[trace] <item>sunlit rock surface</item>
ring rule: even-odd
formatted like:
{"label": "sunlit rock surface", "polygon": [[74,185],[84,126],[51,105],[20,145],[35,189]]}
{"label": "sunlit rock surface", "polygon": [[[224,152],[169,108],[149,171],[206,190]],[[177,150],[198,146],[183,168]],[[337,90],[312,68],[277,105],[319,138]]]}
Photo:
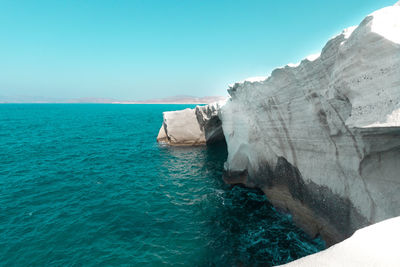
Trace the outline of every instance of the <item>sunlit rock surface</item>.
{"label": "sunlit rock surface", "polygon": [[330,266],[334,267],[341,266],[364,267],[369,266],[386,266],[388,267],[400,265],[400,255],[398,251],[398,242],[400,239],[400,217],[396,217],[364,228],[357,231],[349,238],[331,247],[326,250],[300,259],[291,263],[281,266],[294,267],[326,267]]}
{"label": "sunlit rock surface", "polygon": [[345,239],[360,228],[400,214],[400,22],[400,8],[398,4],[377,11],[366,17],[358,27],[351,27],[329,40],[320,54],[309,57],[298,64],[292,64],[274,70],[269,77],[261,81],[244,81],[230,86],[229,91],[231,98],[222,108],[220,114],[229,155],[225,167],[225,181],[233,183],[241,183],[262,189],[274,205],[292,214],[295,222],[313,236],[322,235],[329,245]]}
{"label": "sunlit rock surface", "polygon": [[222,130],[222,125],[218,115],[221,106],[224,105],[225,101],[218,102],[203,106],[198,106],[193,109],[188,109],[177,111],[163,112],[163,122],[157,138],[158,143],[179,146],[190,145],[204,145],[208,143],[216,142],[225,139]]}
{"label": "sunlit rock surface", "polygon": [[357,27],[351,27],[329,40],[320,54],[310,56],[299,63],[291,64],[273,71],[269,77],[257,77],[233,84],[228,91],[231,97],[225,105],[216,104],[179,111],[164,113],[164,121],[157,139],[160,143],[172,145],[202,145],[222,138],[221,123],[228,149],[228,158],[225,164],[224,180],[229,183],[241,183],[251,187],[259,187],[265,192],[271,202],[283,211],[291,213],[295,222],[313,236],[321,235],[329,246],[350,236],[358,229],[385,219],[400,215],[400,132],[400,3],[396,5],[379,10],[366,17]]}

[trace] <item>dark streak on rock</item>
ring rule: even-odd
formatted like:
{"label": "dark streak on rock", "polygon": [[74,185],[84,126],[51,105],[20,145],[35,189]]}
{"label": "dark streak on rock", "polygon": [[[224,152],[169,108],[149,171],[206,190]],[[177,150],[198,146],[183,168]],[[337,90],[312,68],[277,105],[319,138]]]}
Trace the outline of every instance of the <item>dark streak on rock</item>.
{"label": "dark streak on rock", "polygon": [[357,209],[353,206],[349,199],[341,197],[332,192],[328,187],[318,185],[313,182],[304,180],[298,169],[291,164],[283,157],[279,157],[276,167],[272,170],[268,164],[264,164],[262,168],[259,169],[254,177],[248,177],[248,171],[243,171],[238,173],[224,172],[224,181],[233,181],[246,185],[250,184],[263,189],[270,201],[279,209],[291,213],[294,221],[298,226],[302,228],[312,237],[321,236],[326,242],[328,247],[347,238],[355,232],[356,230],[369,224],[369,221],[359,213]]}
{"label": "dark streak on rock", "polygon": [[[295,149],[290,137],[288,129],[281,114],[279,110],[276,111],[278,118],[286,137],[286,139],[290,147],[292,154],[293,163],[296,165],[297,163],[297,158]],[[275,100],[272,97],[271,100],[272,100],[274,105],[277,105]]]}

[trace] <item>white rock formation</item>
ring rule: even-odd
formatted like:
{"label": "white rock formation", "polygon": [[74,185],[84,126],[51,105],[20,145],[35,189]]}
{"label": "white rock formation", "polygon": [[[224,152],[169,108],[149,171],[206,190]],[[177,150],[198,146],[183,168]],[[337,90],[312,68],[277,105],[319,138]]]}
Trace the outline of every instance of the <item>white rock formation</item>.
{"label": "white rock formation", "polygon": [[163,123],[158,135],[157,140],[160,144],[164,144],[180,146],[189,145],[204,145],[207,143],[218,141],[224,138],[222,130],[221,122],[218,116],[219,111],[221,106],[224,105],[225,101],[222,101],[203,106],[198,106],[194,109],[188,109],[177,111],[163,112]]}
{"label": "white rock formation", "polygon": [[320,54],[309,56],[301,62],[274,70],[269,77],[258,77],[235,83],[228,90],[232,98],[224,105],[220,103],[186,110],[164,113],[164,120],[157,141],[171,145],[202,145],[225,137],[228,148],[228,157],[225,167],[224,179],[229,183],[241,183],[251,187],[260,187],[275,206],[292,214],[295,222],[313,236],[322,235],[327,244],[331,245],[348,237],[360,228],[400,214],[400,105],[400,3],[377,11],[368,16],[356,27],[351,27],[329,40]]}
{"label": "white rock formation", "polygon": [[205,135],[201,130],[196,118],[195,110],[187,108],[187,109],[179,111],[164,112],[163,115],[164,120],[157,139],[161,143],[167,143],[173,145],[177,144],[182,145],[196,145],[205,143]]}
{"label": "white rock formation", "polygon": [[236,83],[228,88],[231,98],[222,108],[220,116],[228,149],[225,180],[234,183],[241,183],[262,189],[276,206],[293,214],[294,220],[312,235],[321,234],[329,245],[342,240],[359,228],[400,214],[400,23],[400,4],[376,11],[366,17],[358,27],[351,27],[328,41],[320,54],[303,60],[300,64],[293,64],[274,70],[269,77],[261,81],[247,81]]}
{"label": "white rock formation", "polygon": [[400,257],[398,245],[400,238],[400,217],[396,217],[364,228],[357,231],[349,238],[331,247],[324,251],[305,257],[298,260],[282,266],[293,267],[327,267],[350,266],[355,267],[382,266],[392,267],[400,265]]}

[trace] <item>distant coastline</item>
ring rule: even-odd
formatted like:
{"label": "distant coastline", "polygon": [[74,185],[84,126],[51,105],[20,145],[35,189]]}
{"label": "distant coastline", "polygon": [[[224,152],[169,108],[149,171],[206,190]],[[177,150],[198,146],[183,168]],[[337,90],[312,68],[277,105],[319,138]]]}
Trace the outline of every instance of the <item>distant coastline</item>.
{"label": "distant coastline", "polygon": [[154,99],[144,100],[120,100],[108,98],[76,98],[66,99],[56,98],[34,97],[27,97],[23,96],[19,97],[0,97],[0,104],[63,104],[207,104],[223,100],[227,98],[226,96],[207,96],[203,97],[185,96],[176,96],[165,98]]}

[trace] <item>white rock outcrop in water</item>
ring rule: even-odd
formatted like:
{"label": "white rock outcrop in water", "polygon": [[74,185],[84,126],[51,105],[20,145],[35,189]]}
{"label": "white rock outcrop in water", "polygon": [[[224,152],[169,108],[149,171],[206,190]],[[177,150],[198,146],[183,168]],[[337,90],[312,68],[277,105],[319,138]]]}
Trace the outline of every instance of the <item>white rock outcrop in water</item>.
{"label": "white rock outcrop in water", "polygon": [[226,101],[222,101],[203,106],[198,106],[193,109],[188,109],[177,111],[163,112],[163,122],[157,138],[158,143],[179,146],[190,145],[203,145],[221,140],[224,138],[221,122],[218,115],[220,108]]}
{"label": "white rock outcrop in water", "polygon": [[384,266],[391,267],[400,265],[400,255],[398,251],[398,243],[400,239],[400,217],[396,217],[364,228],[357,231],[349,238],[331,247],[326,250],[300,259],[282,266],[293,267],[326,267],[349,266],[356,267],[379,266]]}
{"label": "white rock outcrop in water", "polygon": [[351,27],[327,42],[320,55],[306,58],[301,63],[288,65],[274,70],[270,76],[262,81],[246,81],[234,84],[228,90],[232,98],[222,108],[220,116],[228,149],[225,180],[232,183],[241,183],[262,189],[276,206],[293,214],[294,220],[313,236],[322,235],[329,245],[342,240],[359,228],[400,214],[400,4],[377,11],[366,17],[358,27]]}
{"label": "white rock outcrop in water", "polygon": [[231,97],[225,105],[217,104],[180,111],[164,112],[164,121],[158,138],[158,142],[173,145],[198,145],[222,138],[221,123],[228,150],[228,158],[225,164],[224,180],[229,183],[240,183],[248,186],[261,188],[275,206],[293,215],[294,221],[312,236],[321,235],[329,246],[352,235],[357,229],[393,217],[400,215],[400,21],[400,3],[393,6],[381,9],[369,15],[356,27],[351,27],[329,40],[320,54],[310,56],[298,63],[275,69],[269,77],[256,77],[231,85],[228,91]]}

